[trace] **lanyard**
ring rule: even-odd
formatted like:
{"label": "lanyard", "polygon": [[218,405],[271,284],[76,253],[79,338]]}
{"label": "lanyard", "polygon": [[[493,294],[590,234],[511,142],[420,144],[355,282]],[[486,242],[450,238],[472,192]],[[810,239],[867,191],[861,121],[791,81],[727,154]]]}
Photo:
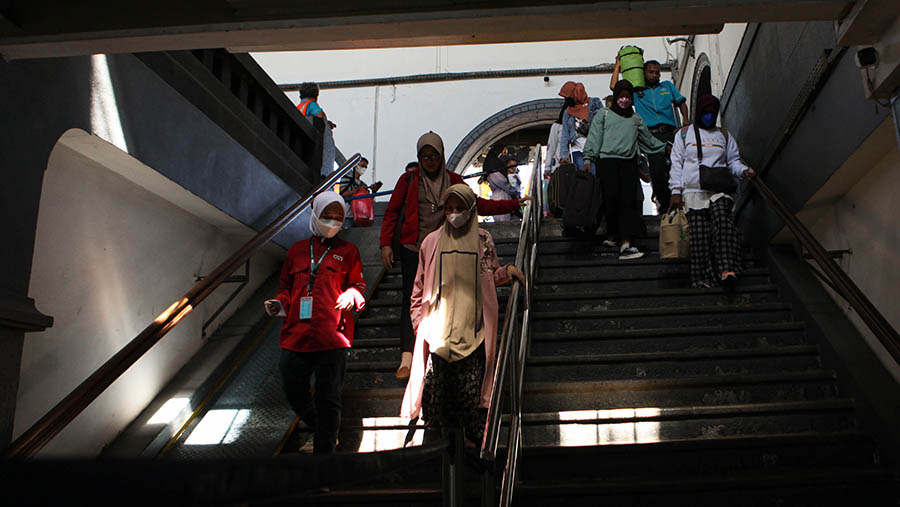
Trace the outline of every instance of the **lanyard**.
{"label": "lanyard", "polygon": [[307,294],[310,295],[313,289],[314,282],[316,274],[322,262],[331,249],[333,245],[330,245],[321,256],[317,262],[315,262],[313,247],[313,238],[310,238],[310,276],[308,286]]}

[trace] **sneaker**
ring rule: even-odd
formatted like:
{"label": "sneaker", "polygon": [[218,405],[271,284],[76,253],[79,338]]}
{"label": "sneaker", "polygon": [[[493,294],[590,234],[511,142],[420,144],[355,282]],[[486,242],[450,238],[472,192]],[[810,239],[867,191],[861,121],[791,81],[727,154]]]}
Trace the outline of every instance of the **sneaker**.
{"label": "sneaker", "polygon": [[618,246],[615,240],[607,239],[602,242],[602,246],[606,248],[615,248]]}
{"label": "sneaker", "polygon": [[619,259],[622,260],[627,260],[640,258],[644,256],[644,253],[639,251],[636,247],[630,246],[626,246],[621,249]]}

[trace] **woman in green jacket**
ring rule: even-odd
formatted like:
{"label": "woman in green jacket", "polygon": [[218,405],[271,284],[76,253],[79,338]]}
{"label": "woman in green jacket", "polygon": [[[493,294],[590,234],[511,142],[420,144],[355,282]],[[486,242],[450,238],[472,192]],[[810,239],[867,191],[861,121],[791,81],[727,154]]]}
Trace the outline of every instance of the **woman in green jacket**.
{"label": "woman in green jacket", "polygon": [[608,238],[604,242],[604,246],[620,248],[620,259],[641,258],[644,254],[631,244],[634,234],[641,229],[641,218],[638,213],[636,199],[639,188],[639,156],[641,152],[651,154],[664,152],[666,144],[654,137],[632,107],[634,89],[628,81],[622,79],[614,86],[612,106],[601,113],[594,116],[584,149],[585,169],[596,175],[600,182],[607,225]]}

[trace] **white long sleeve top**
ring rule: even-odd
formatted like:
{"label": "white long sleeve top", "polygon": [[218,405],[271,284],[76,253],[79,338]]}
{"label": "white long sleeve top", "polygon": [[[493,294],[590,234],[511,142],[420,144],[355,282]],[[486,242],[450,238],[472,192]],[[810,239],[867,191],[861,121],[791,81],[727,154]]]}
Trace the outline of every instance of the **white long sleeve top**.
{"label": "white long sleeve top", "polygon": [[[671,164],[669,186],[673,195],[682,194],[689,209],[708,208],[708,203],[728,194],[712,194],[700,188],[700,164],[697,159],[697,143],[694,127],[690,126],[683,138],[680,130],[676,133],[670,157]],[[744,171],[748,169],[741,159],[738,146],[733,136],[726,136],[721,129],[716,127],[711,129],[700,129],[703,157],[702,165],[713,167],[727,166],[736,179],[741,179]]]}

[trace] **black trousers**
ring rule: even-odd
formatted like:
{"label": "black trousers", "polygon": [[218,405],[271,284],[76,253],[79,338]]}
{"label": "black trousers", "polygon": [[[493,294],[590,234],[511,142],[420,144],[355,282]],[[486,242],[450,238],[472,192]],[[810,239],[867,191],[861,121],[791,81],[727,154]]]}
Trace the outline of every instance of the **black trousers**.
{"label": "black trousers", "polygon": [[639,184],[637,158],[630,159],[604,158],[597,163],[597,173],[600,181],[607,223],[607,232],[609,236],[617,241],[627,238],[632,238],[641,231],[642,222],[637,205],[637,196]]}
{"label": "black trousers", "polygon": [[411,297],[418,265],[418,252],[413,251],[401,246],[399,249],[402,275],[402,284],[401,329],[401,352],[414,352],[415,337],[410,316]]}
{"label": "black trousers", "polygon": [[[658,203],[660,213],[665,213],[670,206],[671,192],[669,188],[669,177],[670,169],[669,160],[665,152],[656,154],[648,154],[648,158],[652,189]],[[665,142],[673,142],[676,130],[676,128],[668,125],[659,125],[654,127],[651,133],[659,140]]]}
{"label": "black trousers", "polygon": [[[291,407],[300,419],[315,429],[314,453],[329,453],[335,451],[340,426],[342,406],[341,394],[349,351],[349,347],[331,350],[312,352],[296,352],[282,348],[279,365],[286,397]],[[315,374],[315,397],[311,394],[310,379]]]}

